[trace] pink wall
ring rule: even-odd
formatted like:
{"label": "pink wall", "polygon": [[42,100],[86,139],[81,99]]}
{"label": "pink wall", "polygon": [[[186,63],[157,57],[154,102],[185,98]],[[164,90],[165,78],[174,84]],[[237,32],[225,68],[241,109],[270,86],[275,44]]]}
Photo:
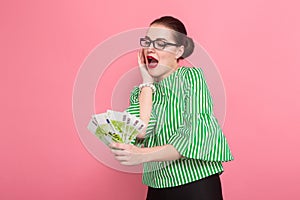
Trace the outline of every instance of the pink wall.
{"label": "pink wall", "polygon": [[[1,86],[0,199],[10,200],[21,199],[36,199],[79,200],[114,199],[135,200],[143,199],[147,187],[141,184],[141,174],[125,173],[113,170],[102,164],[90,154],[80,140],[73,121],[72,104],[72,92],[77,73],[83,61],[95,46],[111,36],[127,30],[147,26],[152,20],[163,15],[172,15],[184,21],[190,35],[205,48],[218,67],[226,90],[226,116],[223,128],[235,157],[235,162],[225,163],[225,172],[222,176],[223,190],[225,199],[236,200],[271,199],[275,200],[290,199],[299,199],[300,178],[299,143],[300,124],[299,119],[300,108],[299,103],[300,85],[299,72],[300,62],[299,55],[300,49],[299,2],[290,0],[284,1],[259,0],[247,1],[230,0],[226,1],[148,1],[147,3],[135,1],[131,3],[127,1],[70,1],[66,0],[54,1],[2,1],[0,8],[1,33],[0,42],[1,67],[0,80]],[[136,61],[134,55],[128,64],[124,63],[127,67]],[[101,107],[99,100],[96,107]]]}

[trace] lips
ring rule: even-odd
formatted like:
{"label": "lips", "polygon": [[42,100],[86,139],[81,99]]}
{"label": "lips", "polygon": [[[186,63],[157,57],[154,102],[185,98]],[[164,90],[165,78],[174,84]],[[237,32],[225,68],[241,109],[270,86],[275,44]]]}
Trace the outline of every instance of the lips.
{"label": "lips", "polygon": [[157,67],[158,63],[158,60],[152,56],[147,56],[148,63],[148,67],[150,68],[154,68]]}

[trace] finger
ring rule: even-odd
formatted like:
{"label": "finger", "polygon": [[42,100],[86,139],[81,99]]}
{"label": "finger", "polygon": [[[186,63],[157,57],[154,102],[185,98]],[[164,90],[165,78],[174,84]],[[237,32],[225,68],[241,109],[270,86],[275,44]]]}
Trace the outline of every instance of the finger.
{"label": "finger", "polygon": [[142,56],[145,62],[147,60],[146,57],[144,49],[142,49]]}
{"label": "finger", "polygon": [[110,146],[114,149],[123,150],[127,148],[127,144],[117,143],[111,143]]}
{"label": "finger", "polygon": [[142,64],[140,56],[140,52],[138,52],[138,58],[137,56],[138,62],[139,67],[141,64],[142,66]]}
{"label": "finger", "polygon": [[111,151],[114,155],[119,156],[125,156],[129,155],[129,152],[124,150],[116,150],[112,149]]}
{"label": "finger", "polygon": [[117,143],[113,142],[109,144],[109,147],[113,149],[119,149],[117,147]]}
{"label": "finger", "polygon": [[129,162],[125,161],[119,163],[126,166],[128,166],[131,164]]}
{"label": "finger", "polygon": [[121,155],[121,151],[124,151],[122,150],[111,149],[110,151],[115,155]]}
{"label": "finger", "polygon": [[140,49],[138,53],[138,61],[139,65],[144,65],[145,63],[145,61],[143,53],[143,49]]}
{"label": "finger", "polygon": [[128,157],[126,156],[115,156],[115,159],[121,162],[128,162]]}
{"label": "finger", "polygon": [[145,50],[146,52],[146,50],[142,48],[141,51],[141,55],[144,61],[146,58]]}
{"label": "finger", "polygon": [[140,60],[141,54],[141,50],[139,50],[137,56],[139,62]]}
{"label": "finger", "polygon": [[117,145],[117,148],[124,150],[129,149],[130,148],[130,144],[121,143],[117,143],[116,147]]}
{"label": "finger", "polygon": [[136,163],[128,161],[123,161],[119,163],[126,166],[131,166],[138,165],[138,163]]}
{"label": "finger", "polygon": [[146,51],[142,50],[142,54],[144,61],[145,64],[148,65],[148,61],[146,57],[145,52]]}

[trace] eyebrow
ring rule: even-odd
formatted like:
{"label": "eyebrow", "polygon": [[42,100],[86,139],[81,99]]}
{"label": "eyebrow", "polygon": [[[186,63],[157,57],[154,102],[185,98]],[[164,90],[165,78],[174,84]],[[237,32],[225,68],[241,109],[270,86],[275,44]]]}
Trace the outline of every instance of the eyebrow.
{"label": "eyebrow", "polygon": [[[156,38],[156,40],[166,40],[167,42],[167,39],[163,38]],[[144,37],[150,39],[152,39],[150,37],[146,36]]]}

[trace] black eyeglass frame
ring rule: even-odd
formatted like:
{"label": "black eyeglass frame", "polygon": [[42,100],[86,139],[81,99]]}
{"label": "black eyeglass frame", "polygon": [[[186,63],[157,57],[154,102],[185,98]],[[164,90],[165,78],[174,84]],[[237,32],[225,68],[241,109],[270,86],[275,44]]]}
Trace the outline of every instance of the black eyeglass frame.
{"label": "black eyeglass frame", "polygon": [[[143,47],[150,47],[153,42],[153,47],[156,49],[161,50],[166,49],[164,48],[168,45],[173,46],[182,46],[180,45],[175,43],[171,43],[164,41],[161,39],[152,40],[149,38],[140,38],[140,45]],[[163,48],[161,49],[162,48],[157,48],[155,44],[156,41],[159,41],[164,42]],[[149,41],[149,45],[146,46],[142,45],[143,40],[144,41]]]}

